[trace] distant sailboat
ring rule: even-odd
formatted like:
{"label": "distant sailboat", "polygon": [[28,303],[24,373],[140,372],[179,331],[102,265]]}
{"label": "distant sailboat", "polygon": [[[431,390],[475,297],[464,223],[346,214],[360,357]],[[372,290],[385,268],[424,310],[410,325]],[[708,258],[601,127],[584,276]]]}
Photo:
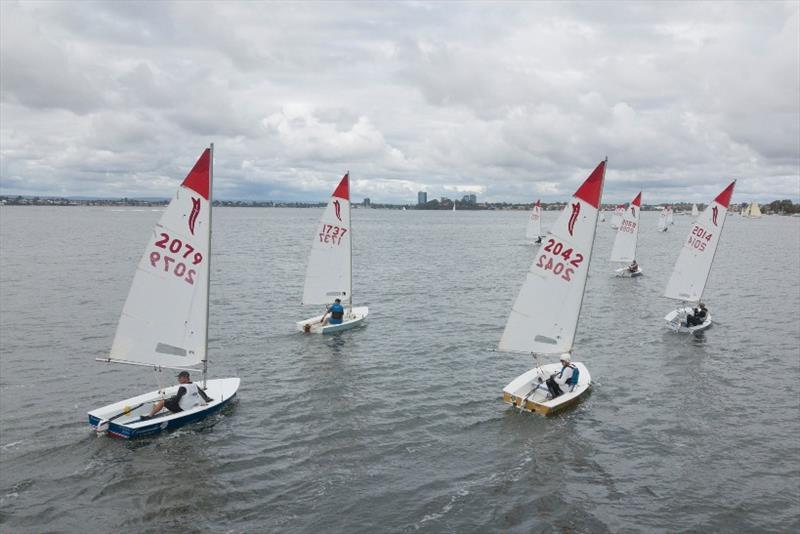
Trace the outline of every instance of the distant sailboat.
{"label": "distant sailboat", "polygon": [[674,216],[674,211],[672,206],[668,206],[667,209],[667,215],[666,224],[669,225],[674,225],[673,214]]}
{"label": "distant sailboat", "polygon": [[349,184],[349,172],[341,179],[321,217],[319,224],[312,240],[312,247],[307,268],[302,305],[318,305],[331,304],[334,299],[338,298],[343,301],[344,313],[341,324],[322,324],[323,314],[296,323],[298,330],[305,332],[328,334],[352,328],[364,321],[368,314],[368,307],[352,307],[352,241]]}
{"label": "distant sailboat", "polygon": [[752,202],[746,208],[742,213],[742,216],[746,218],[762,218],[762,213],[758,203]]}
{"label": "distant sailboat", "polygon": [[456,210],[456,204],[454,200],[452,210],[454,213]]}
{"label": "distant sailboat", "polygon": [[659,218],[657,227],[659,232],[666,232],[668,229],[668,209],[666,206],[662,208]]}
{"label": "distant sailboat", "polygon": [[[160,373],[163,369],[192,370],[202,363],[202,386],[191,383],[181,385],[187,393],[178,401],[181,411],[156,413],[152,418],[140,419],[150,412],[153,405],[177,394],[179,387],[175,385],[134,397],[90,411],[88,417],[90,425],[98,432],[124,438],[135,438],[183,426],[219,411],[235,397],[240,383],[240,378],[206,380],[207,371],[211,236],[213,145],[203,153],[182,183],[150,235],[149,242],[141,258],[119,321],[110,354],[98,361],[144,366]],[[197,388],[202,390],[212,400],[201,403]]]}
{"label": "distant sailboat", "polygon": [[632,271],[631,263],[635,260],[638,236],[641,199],[641,192],[633,199],[623,218],[618,230],[611,253],[610,262],[625,262],[626,266],[615,270],[616,275],[620,277],[634,277],[643,275],[642,269],[638,266]]}
{"label": "distant sailboat", "polygon": [[618,229],[620,224],[621,224],[622,218],[624,214],[627,207],[625,204],[621,204],[616,207],[612,217],[611,224],[612,229]]}
{"label": "distant sailboat", "polygon": [[572,363],[573,373],[577,373],[577,383],[565,386],[567,391],[551,399],[544,381],[562,369],[562,364],[539,364],[538,355],[566,357],[572,352],[591,258],[606,165],[603,160],[575,193],[547,234],[545,243],[539,250],[513,306],[497,350],[505,352],[533,355],[536,367],[519,376],[503,389],[503,401],[524,410],[549,415],[576,402],[590,389],[591,377],[584,363]]}
{"label": "distant sailboat", "polygon": [[694,218],[696,218],[699,214],[698,208],[696,204],[692,204],[691,215]]}
{"label": "distant sailboat", "polygon": [[538,198],[531,212],[528,220],[528,224],[526,230],[526,238],[537,244],[542,243],[541,216],[541,206],[540,201]]}
{"label": "distant sailboat", "polygon": [[684,243],[665,291],[665,297],[684,302],[684,306],[670,312],[665,318],[667,327],[676,332],[695,332],[711,327],[711,313],[707,312],[705,320],[699,325],[687,326],[687,316],[692,315],[694,308],[685,306],[686,303],[697,303],[701,300],[713,262],[736,181],[734,181],[716,197],[714,201],[704,210],[693,224],[687,239]]}

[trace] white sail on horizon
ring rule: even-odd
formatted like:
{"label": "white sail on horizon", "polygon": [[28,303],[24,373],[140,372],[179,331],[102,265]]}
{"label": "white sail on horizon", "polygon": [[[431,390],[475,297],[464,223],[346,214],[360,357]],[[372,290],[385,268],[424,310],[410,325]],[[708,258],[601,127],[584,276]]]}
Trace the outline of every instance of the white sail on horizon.
{"label": "white sail on horizon", "polygon": [[207,290],[209,257],[210,190],[211,156],[210,149],[206,149],[179,188],[151,233],[146,249],[139,262],[117,329],[108,361],[144,364],[167,368],[196,366],[205,359],[207,319]]}
{"label": "white sail on horizon", "polygon": [[692,204],[691,215],[691,216],[695,218],[699,215],[699,211],[697,205],[698,204]]}
{"label": "white sail on horizon", "polygon": [[663,231],[667,228],[668,214],[668,207],[663,207],[659,216],[658,223],[657,227],[659,231]]}
{"label": "white sail on horizon", "polygon": [[321,217],[312,241],[312,247],[307,266],[302,304],[329,304],[336,298],[352,303],[351,248],[352,244],[350,219],[349,172],[341,179]]}
{"label": "white sail on horizon", "polygon": [[548,354],[568,352],[572,348],[577,327],[591,257],[603,186],[606,162],[602,161],[594,170],[573,196],[549,231],[532,264],[513,306],[499,345],[500,351]]}
{"label": "white sail on horizon", "polygon": [[730,201],[736,181],[734,181],[715,198],[698,217],[694,222],[688,236],[685,241],[675,265],[665,291],[665,297],[687,302],[698,302],[702,297],[726,217]]}

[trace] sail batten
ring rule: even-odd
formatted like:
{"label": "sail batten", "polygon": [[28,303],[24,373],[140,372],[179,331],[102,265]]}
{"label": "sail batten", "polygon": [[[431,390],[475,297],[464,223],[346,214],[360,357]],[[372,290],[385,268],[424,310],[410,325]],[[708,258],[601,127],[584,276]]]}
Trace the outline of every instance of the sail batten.
{"label": "sail batten", "polygon": [[206,149],[178,189],[153,230],[137,267],[131,287],[123,309],[109,356],[105,361],[116,361],[161,367],[191,367],[203,362],[206,353],[208,252],[210,224],[210,205],[208,201],[211,163],[210,149]]}
{"label": "sail batten", "polygon": [[605,161],[600,163],[571,199],[547,234],[532,264],[513,306],[498,348],[499,351],[544,354],[568,352],[572,348],[580,311],[592,252],[606,165]]}
{"label": "sail batten", "polygon": [[352,243],[350,219],[349,172],[341,179],[320,219],[312,243],[312,247],[307,268],[302,303],[316,305],[331,303],[336,298],[352,303],[351,256]]}
{"label": "sail batten", "polygon": [[702,212],[694,222],[684,243],[665,291],[665,297],[686,302],[698,302],[701,298],[704,291],[727,214],[729,201],[735,185],[735,180]]}

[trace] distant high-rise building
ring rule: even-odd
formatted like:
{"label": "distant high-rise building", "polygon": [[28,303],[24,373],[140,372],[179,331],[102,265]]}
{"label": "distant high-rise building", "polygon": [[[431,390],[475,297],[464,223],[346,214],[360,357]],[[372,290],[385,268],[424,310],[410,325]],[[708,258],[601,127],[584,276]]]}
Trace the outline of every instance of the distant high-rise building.
{"label": "distant high-rise building", "polygon": [[368,208],[372,205],[371,204],[370,198],[366,197],[363,200],[363,206],[366,208]]}
{"label": "distant high-rise building", "polygon": [[463,203],[468,204],[473,204],[473,205],[477,203],[477,198],[475,194],[468,194],[463,196],[462,201]]}
{"label": "distant high-rise building", "polygon": [[427,203],[427,192],[421,191],[419,192],[418,193],[418,205],[423,205]]}

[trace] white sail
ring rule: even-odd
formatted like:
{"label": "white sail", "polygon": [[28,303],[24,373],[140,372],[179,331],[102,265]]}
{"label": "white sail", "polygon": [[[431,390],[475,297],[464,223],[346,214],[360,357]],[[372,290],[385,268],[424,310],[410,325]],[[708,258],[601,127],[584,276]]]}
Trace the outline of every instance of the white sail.
{"label": "white sail", "polygon": [[674,213],[673,208],[670,206],[667,207],[666,224],[669,225],[674,225],[673,217]]}
{"label": "white sail", "polygon": [[665,291],[665,297],[688,302],[696,302],[701,299],[726,217],[729,204],[735,184],[735,180],[724,190],[715,199],[700,215],[693,224],[687,239],[684,243]]}
{"label": "white sail", "polygon": [[541,207],[540,200],[537,200],[530,214],[526,231],[526,239],[536,239],[542,235],[541,230]]}
{"label": "white sail", "polygon": [[610,262],[622,262],[631,263],[635,258],[639,227],[641,196],[641,191],[634,199],[625,213],[619,226],[612,250]]}
{"label": "white sail", "polygon": [[616,207],[612,217],[611,224],[612,229],[618,229],[625,211],[626,206],[623,204]]}
{"label": "white sail", "polygon": [[698,208],[696,204],[693,204],[692,207],[691,212],[691,216],[695,218],[699,215],[699,213]]}
{"label": "white sail", "polygon": [[606,161],[600,163],[574,195],[548,233],[533,262],[514,304],[499,345],[500,351],[542,353],[546,354],[567,352],[572,348],[582,302],[590,261],[603,185]]}
{"label": "white sail", "polygon": [[205,358],[207,319],[210,214],[209,189],[211,166],[210,149],[206,149],[179,188],[153,230],[144,253],[140,261],[120,319],[109,357],[110,361],[145,364],[167,368],[193,366],[202,362]]}
{"label": "white sail", "polygon": [[746,208],[742,215],[748,218],[761,218],[762,214],[758,203],[752,202]]}
{"label": "white sail", "polygon": [[351,287],[352,283],[351,260],[351,239],[349,185],[349,174],[345,174],[332,196],[320,220],[312,241],[312,247],[307,268],[302,304],[329,304],[336,298],[352,303]]}
{"label": "white sail", "polygon": [[658,224],[658,230],[660,231],[664,231],[667,227],[667,221],[668,207],[663,207],[659,217]]}

